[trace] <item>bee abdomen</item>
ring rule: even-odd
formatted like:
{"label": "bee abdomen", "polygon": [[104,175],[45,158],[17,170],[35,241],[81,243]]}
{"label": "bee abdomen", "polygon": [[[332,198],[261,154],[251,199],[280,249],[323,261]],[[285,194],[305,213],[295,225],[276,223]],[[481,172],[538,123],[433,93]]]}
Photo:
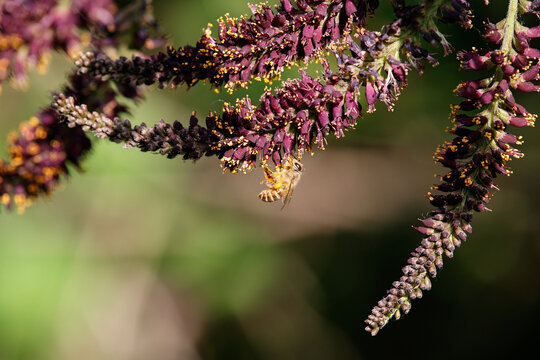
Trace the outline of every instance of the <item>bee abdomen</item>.
{"label": "bee abdomen", "polygon": [[261,192],[258,196],[262,201],[269,202],[273,202],[282,198],[282,193],[275,190],[270,189],[266,189]]}

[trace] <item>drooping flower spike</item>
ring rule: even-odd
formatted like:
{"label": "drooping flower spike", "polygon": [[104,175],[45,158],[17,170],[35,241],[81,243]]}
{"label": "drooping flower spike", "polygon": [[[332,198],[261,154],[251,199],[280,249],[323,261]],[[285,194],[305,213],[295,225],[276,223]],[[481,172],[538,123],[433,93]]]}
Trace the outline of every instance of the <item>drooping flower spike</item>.
{"label": "drooping flower spike", "polygon": [[238,19],[232,18],[228,15],[218,20],[218,38],[211,37],[211,24],[203,31],[203,35],[194,47],[188,46],[177,48],[169,47],[166,54],[160,54],[159,63],[163,65],[159,79],[160,83],[168,82],[173,86],[184,83],[191,87],[201,80],[208,80],[212,86],[218,88],[222,85],[231,92],[238,86],[245,87],[253,78],[260,79],[270,83],[279,78],[284,68],[300,61],[306,61],[318,55],[330,45],[347,35],[351,24],[364,24],[367,13],[372,14],[378,5],[378,0],[280,0],[280,5],[273,11],[267,4],[249,5],[253,15],[249,18],[242,17]]}
{"label": "drooping flower spike", "polygon": [[[425,39],[433,45],[441,44],[447,53],[451,48],[444,36],[435,25],[435,21],[455,22],[466,28],[471,28],[471,15],[468,2],[447,0],[437,1],[427,0],[412,6],[406,6],[400,2],[394,6],[397,19],[385,27],[382,33],[365,29],[366,13],[372,14],[378,5],[378,1],[368,0],[307,0],[297,1],[294,7],[289,0],[281,0],[281,5],[274,11],[266,5],[252,6],[253,17],[247,18],[219,20],[218,38],[212,38],[209,26],[195,47],[187,46],[176,49],[169,47],[167,51],[149,59],[143,59],[135,57],[131,59],[107,60],[99,56],[94,57],[94,62],[88,60],[79,65],[82,71],[92,77],[113,77],[116,82],[132,82],[149,85],[157,81],[163,87],[169,85],[173,87],[183,83],[192,86],[201,81],[208,81],[216,88],[223,86],[231,91],[238,86],[245,86],[253,79],[271,81],[278,78],[285,67],[320,56],[322,51],[333,51],[354,45],[350,33],[355,31],[359,41],[372,51],[388,48],[388,54],[372,55],[373,61],[387,55],[399,61],[413,63],[415,68],[421,70],[423,61],[427,60],[435,64],[436,60],[421,46],[421,39]],[[404,31],[394,43],[389,43],[387,38],[399,31]]]}
{"label": "drooping flower spike", "polygon": [[435,160],[450,170],[441,179],[441,183],[433,187],[438,193],[428,193],[429,200],[436,208],[416,229],[425,236],[420,245],[413,251],[404,268],[402,277],[393,283],[386,296],[375,306],[366,322],[366,330],[374,335],[393,318],[399,319],[401,314],[410,312],[412,300],[422,297],[423,291],[431,289],[431,281],[443,265],[443,256],[452,258],[456,248],[461,246],[472,230],[471,223],[474,212],[489,211],[487,205],[496,187],[493,180],[499,175],[511,175],[507,165],[508,161],[524,156],[515,146],[522,143],[521,138],[510,133],[512,127],[533,126],[537,115],[532,114],[515,101],[515,90],[527,92],[540,90],[535,81],[540,79],[540,51],[530,46],[530,39],[540,37],[539,27],[528,28],[521,24],[518,15],[531,14],[539,15],[538,9],[540,2],[511,0],[507,17],[497,24],[488,24],[485,39],[496,46],[497,50],[483,50],[463,51],[458,54],[463,69],[478,71],[490,71],[491,75],[482,79],[461,83],[455,90],[457,96],[463,98],[461,103],[452,107],[452,121],[454,125],[450,131],[455,137],[451,142],[447,142],[437,149]]}

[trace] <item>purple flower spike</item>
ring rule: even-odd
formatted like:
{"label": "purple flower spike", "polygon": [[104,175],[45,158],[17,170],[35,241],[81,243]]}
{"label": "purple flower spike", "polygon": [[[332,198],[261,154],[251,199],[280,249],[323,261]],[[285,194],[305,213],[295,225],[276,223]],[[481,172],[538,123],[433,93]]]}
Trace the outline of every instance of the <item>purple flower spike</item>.
{"label": "purple flower spike", "polygon": [[[485,51],[459,52],[462,69],[478,71],[492,70],[492,75],[484,79],[462,83],[456,89],[455,94],[466,99],[460,104],[452,107],[452,120],[455,126],[449,131],[455,135],[453,140],[442,145],[436,151],[435,160],[450,170],[441,179],[441,183],[432,187],[440,193],[428,193],[428,199],[435,208],[427,218],[421,220],[424,226],[415,228],[426,237],[412,253],[399,281],[395,281],[385,297],[374,307],[366,322],[366,330],[374,335],[394,317],[399,320],[401,313],[409,313],[413,300],[422,296],[422,292],[431,289],[431,281],[443,265],[443,256],[450,258],[472,230],[471,224],[473,211],[482,212],[491,211],[486,205],[490,200],[493,190],[497,189],[494,180],[498,175],[510,175],[511,171],[507,165],[510,160],[520,158],[524,155],[513,146],[522,144],[521,138],[509,133],[510,127],[533,126],[537,116],[528,112],[515,101],[511,88],[523,91],[538,91],[538,86],[530,81],[539,79],[538,50],[529,47],[530,39],[538,35],[536,29],[519,33],[505,32],[503,37],[497,25],[489,24],[486,39],[492,43],[502,46],[494,52]],[[515,18],[508,17],[506,22],[514,21],[517,28],[524,28]],[[538,2],[527,11],[537,14]],[[509,15],[518,9],[509,8]],[[517,47],[507,45],[513,43]]]}

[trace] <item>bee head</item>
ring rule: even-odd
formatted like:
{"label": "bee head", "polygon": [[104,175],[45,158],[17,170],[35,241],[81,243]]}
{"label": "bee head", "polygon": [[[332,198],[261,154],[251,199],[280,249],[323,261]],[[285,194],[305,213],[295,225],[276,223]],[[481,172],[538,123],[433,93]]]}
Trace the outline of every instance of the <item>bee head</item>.
{"label": "bee head", "polygon": [[293,170],[300,172],[302,172],[304,169],[303,165],[298,161],[295,159],[293,159]]}

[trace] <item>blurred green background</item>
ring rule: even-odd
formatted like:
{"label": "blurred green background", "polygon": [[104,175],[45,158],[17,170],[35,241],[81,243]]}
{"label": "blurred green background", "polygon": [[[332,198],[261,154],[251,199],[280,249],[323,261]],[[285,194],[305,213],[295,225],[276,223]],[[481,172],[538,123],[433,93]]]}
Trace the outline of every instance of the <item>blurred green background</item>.
{"label": "blurred green background", "polygon": [[[195,164],[131,150],[103,141],[95,141],[93,150],[84,163],[85,173],[76,173],[51,197],[37,202],[22,215],[3,211],[0,217],[0,360],[53,359],[340,359],[423,358],[456,359],[519,356],[531,350],[538,335],[540,284],[538,279],[540,251],[539,131],[523,129],[525,158],[512,164],[516,176],[498,180],[501,190],[490,203],[494,213],[477,215],[473,224],[475,230],[454,260],[448,260],[430,292],[413,304],[412,312],[401,320],[391,323],[374,338],[364,331],[363,320],[391,284],[422,237],[409,227],[431,209],[424,195],[435,180],[432,174],[444,171],[432,161],[433,150],[443,141],[454,86],[472,74],[457,71],[455,56],[451,54],[435,69],[427,69],[421,78],[415,73],[392,114],[379,104],[377,112],[360,119],[358,129],[339,140],[331,139],[327,150],[305,158],[306,172],[290,206],[281,212],[279,204],[266,204],[257,199],[262,173],[258,168],[246,175],[221,174],[217,159],[203,159]],[[234,16],[249,13],[245,0],[154,0],[156,16],[176,46],[197,42],[202,28],[227,12]],[[132,122],[187,121],[192,110],[204,115],[234,98],[201,85],[186,92],[184,88],[149,92],[147,100],[133,110]],[[6,86],[0,100],[1,153],[6,156],[5,135],[50,100],[50,92],[59,86],[72,65],[64,58],[56,55],[47,76],[33,75],[29,92],[17,92]],[[487,7],[477,0],[477,22],[504,17],[505,0]],[[470,48],[479,33],[443,26],[458,48]],[[539,112],[538,95],[521,96],[522,102],[531,112]],[[381,7],[376,25],[393,19],[386,4]],[[247,92],[257,100],[264,86],[256,83]],[[284,76],[296,77],[297,68]]]}

